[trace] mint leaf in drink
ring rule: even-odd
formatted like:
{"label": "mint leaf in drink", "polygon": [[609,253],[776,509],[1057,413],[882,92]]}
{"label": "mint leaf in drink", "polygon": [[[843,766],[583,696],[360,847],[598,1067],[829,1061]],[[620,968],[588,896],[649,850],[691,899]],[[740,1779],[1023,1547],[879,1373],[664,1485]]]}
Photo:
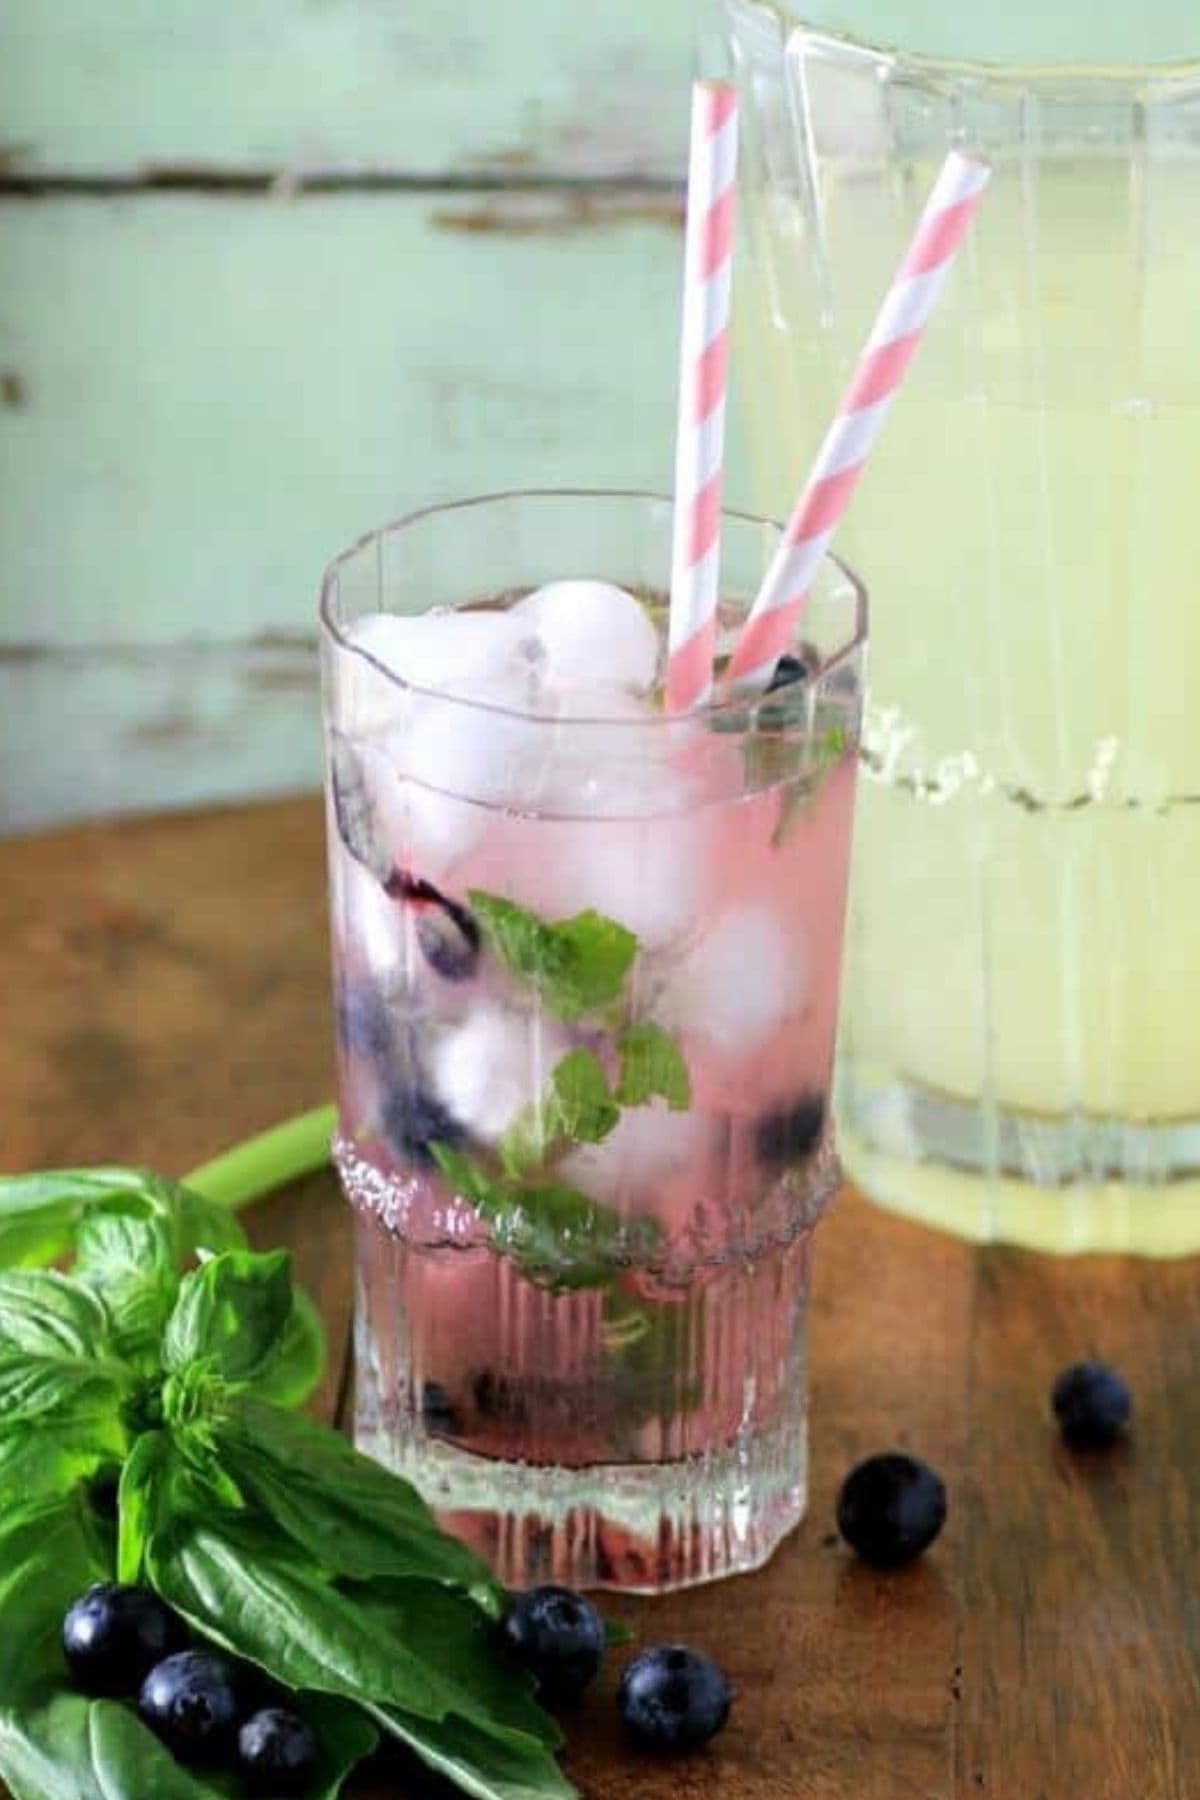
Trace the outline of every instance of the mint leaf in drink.
{"label": "mint leaf in drink", "polygon": [[228,1251],[208,1261],[184,1278],[163,1338],[163,1364],[169,1373],[179,1373],[187,1364],[204,1360],[224,1382],[248,1384],[266,1367],[292,1314],[291,1258],[285,1250],[262,1256],[243,1251]]}
{"label": "mint leaf in drink", "polygon": [[660,1229],[651,1218],[628,1219],[567,1184],[551,1181],[530,1181],[509,1190],[503,1210],[491,1215],[494,1245],[500,1254],[512,1255],[528,1278],[559,1292],[604,1286],[611,1281],[629,1255],[651,1251],[660,1239]]}
{"label": "mint leaf in drink", "polygon": [[560,922],[549,922],[503,896],[473,888],[467,896],[490,949],[515,978],[536,991],[551,1014],[568,1021],[596,1011],[619,999],[638,947],[636,937],[617,921],[589,909]]}
{"label": "mint leaf in drink", "polygon": [[444,1141],[434,1140],[429,1145],[430,1153],[445,1179],[458,1195],[472,1204],[488,1220],[509,1205],[509,1184],[491,1173],[473,1158]]}
{"label": "mint leaf in drink", "polygon": [[501,1140],[500,1153],[506,1172],[516,1178],[546,1163],[556,1144],[600,1143],[616,1126],[621,1112],[614,1100],[603,1065],[593,1052],[577,1047],[565,1054],[552,1072],[545,1092],[538,1100],[523,1108]]}
{"label": "mint leaf in drink", "polygon": [[616,1091],[616,1099],[624,1106],[641,1106],[660,1096],[672,1110],[685,1112],[691,1105],[691,1084],[686,1062],[678,1046],[666,1031],[650,1021],[638,1021],[623,1029],[617,1039],[620,1068]]}
{"label": "mint leaf in drink", "polygon": [[627,1262],[652,1253],[661,1241],[661,1227],[651,1217],[626,1217],[567,1184],[550,1180],[515,1180],[493,1175],[474,1159],[442,1143],[433,1142],[430,1151],[447,1181],[492,1226],[494,1247],[501,1254],[511,1256],[527,1279],[558,1292],[606,1286]]}
{"label": "mint leaf in drink", "polygon": [[585,1048],[576,1048],[567,1053],[556,1066],[551,1077],[552,1113],[556,1126],[555,1134],[573,1142],[600,1143],[618,1123],[619,1107],[614,1103],[604,1068],[596,1055]]}

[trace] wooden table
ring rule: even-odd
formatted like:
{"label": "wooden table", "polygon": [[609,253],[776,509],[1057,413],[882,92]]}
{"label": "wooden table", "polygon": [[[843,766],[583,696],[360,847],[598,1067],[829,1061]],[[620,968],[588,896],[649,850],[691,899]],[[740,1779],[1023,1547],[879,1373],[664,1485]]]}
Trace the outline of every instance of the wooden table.
{"label": "wooden table", "polygon": [[[614,1722],[611,1672],[572,1727],[571,1772],[590,1800],[653,1800],[714,1794],[737,1800],[1189,1800],[1200,1791],[1200,1264],[1050,1260],[1002,1248],[978,1250],[892,1219],[848,1192],[821,1231],[812,1334],[814,1455],[810,1519],[765,1572],[721,1587],[619,1608],[648,1641],[675,1636],[711,1648],[728,1667],[739,1693],[732,1725],[708,1755],[682,1764],[649,1764],[626,1751]],[[318,806],[306,801],[84,829],[0,844],[0,1158],[3,1168],[123,1160],[181,1172],[238,1138],[327,1098],[331,1086],[322,852]],[[945,1475],[952,1501],[948,1529],[923,1564],[885,1578],[854,1564],[831,1530],[835,1486],[854,1458],[894,1443],[920,1451]],[[351,1289],[347,1220],[330,1181],[320,1180],[257,1209],[255,1238],[294,1247],[300,1277],[321,1295],[335,1346],[346,1345]],[[1071,1458],[1047,1424],[1047,1389],[1062,1364],[1098,1352],[1122,1367],[1136,1391],[1137,1427],[1129,1448],[1111,1457]],[[345,1371],[332,1367],[319,1402],[334,1412]],[[404,1791],[384,1777],[358,1790],[375,1800]]]}

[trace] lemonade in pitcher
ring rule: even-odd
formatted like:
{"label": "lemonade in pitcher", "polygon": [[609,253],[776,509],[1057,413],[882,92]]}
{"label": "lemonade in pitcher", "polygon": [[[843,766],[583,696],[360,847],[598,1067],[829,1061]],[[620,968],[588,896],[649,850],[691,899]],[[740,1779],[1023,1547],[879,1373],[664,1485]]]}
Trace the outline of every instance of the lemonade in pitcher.
{"label": "lemonade in pitcher", "polygon": [[1077,8],[974,13],[821,0],[785,7],[727,2],[721,10],[743,98],[742,235],[735,302],[736,360],[756,505],[785,510],[858,354],[875,303],[942,155],[952,143],[989,158],[992,189],[838,542],[888,593],[875,618],[841,1055],[841,1142],[850,1170],[877,1199],[965,1232],[1061,1249],[1126,1248],[1171,1255],[1200,1246],[1200,739],[1192,692],[1200,655],[1200,517],[1191,493],[1200,447],[1200,68],[1168,61],[1200,50],[1184,8],[1160,4],[1114,21]]}

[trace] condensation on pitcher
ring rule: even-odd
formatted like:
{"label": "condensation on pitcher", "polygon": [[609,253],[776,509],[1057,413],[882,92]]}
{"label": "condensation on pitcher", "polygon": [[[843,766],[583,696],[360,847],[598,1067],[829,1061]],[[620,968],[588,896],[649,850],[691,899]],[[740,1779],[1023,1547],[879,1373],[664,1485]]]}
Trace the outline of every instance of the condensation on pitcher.
{"label": "condensation on pitcher", "polygon": [[864,715],[860,755],[862,778],[876,785],[895,788],[930,806],[944,806],[966,794],[982,798],[997,795],[1029,811],[1101,805],[1112,801],[1115,773],[1123,750],[1122,740],[1114,734],[1097,740],[1079,791],[1066,797],[1040,797],[984,768],[975,753],[969,750],[944,755],[926,770],[917,765],[913,750],[921,735],[894,704],[881,708],[868,700]]}

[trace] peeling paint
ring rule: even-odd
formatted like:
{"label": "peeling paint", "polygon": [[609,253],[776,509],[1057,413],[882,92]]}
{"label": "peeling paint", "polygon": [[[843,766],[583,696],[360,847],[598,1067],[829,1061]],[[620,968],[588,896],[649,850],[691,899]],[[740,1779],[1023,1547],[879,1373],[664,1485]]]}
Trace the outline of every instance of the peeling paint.
{"label": "peeling paint", "polygon": [[614,187],[597,190],[557,189],[541,192],[502,191],[471,206],[435,209],[430,220],[436,229],[469,234],[497,233],[515,237],[563,235],[635,222],[654,224],[678,231],[683,221],[683,193],[672,186],[662,190]]}

